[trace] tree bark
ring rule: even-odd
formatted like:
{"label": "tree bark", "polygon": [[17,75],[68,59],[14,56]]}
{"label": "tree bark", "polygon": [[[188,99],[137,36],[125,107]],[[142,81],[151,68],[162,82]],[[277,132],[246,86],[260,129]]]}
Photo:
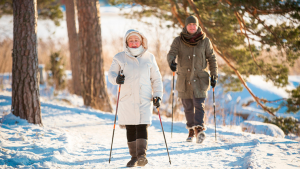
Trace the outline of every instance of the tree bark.
{"label": "tree bark", "polygon": [[70,59],[71,63],[72,77],[73,93],[77,95],[81,95],[81,86],[79,82],[80,82],[80,66],[79,49],[79,45],[77,28],[76,21],[76,5],[75,1],[77,0],[65,0],[64,2],[66,9],[66,18],[68,34],[69,42]]}
{"label": "tree bark", "polygon": [[42,124],[41,112],[39,96],[39,70],[38,66],[37,43],[37,7],[36,0],[14,0],[13,3],[13,51],[12,55],[13,59],[12,78],[12,105],[11,110],[14,115],[18,116],[23,119],[26,119],[30,123],[38,124]]}
{"label": "tree bark", "polygon": [[98,0],[77,0],[78,15],[79,27],[79,31],[81,67],[81,77],[82,91],[82,96],[84,100],[84,104],[103,111],[112,112],[112,108],[108,94],[105,80],[103,63],[102,52],[101,28],[100,25],[100,6]]}

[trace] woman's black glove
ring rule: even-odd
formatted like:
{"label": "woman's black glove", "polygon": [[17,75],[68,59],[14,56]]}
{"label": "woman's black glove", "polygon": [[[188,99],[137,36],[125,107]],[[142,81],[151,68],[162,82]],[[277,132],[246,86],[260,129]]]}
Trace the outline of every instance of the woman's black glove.
{"label": "woman's black glove", "polygon": [[156,108],[160,107],[161,102],[161,98],[159,97],[154,97],[153,100],[153,105],[157,107]]}
{"label": "woman's black glove", "polygon": [[216,85],[217,81],[217,76],[212,75],[211,78],[211,85],[213,89]]}
{"label": "woman's black glove", "polygon": [[124,84],[125,78],[125,76],[124,75],[120,75],[120,73],[119,73],[116,79],[116,83],[119,84]]}
{"label": "woman's black glove", "polygon": [[177,62],[176,64],[173,60],[170,66],[170,68],[174,73],[177,69]]}

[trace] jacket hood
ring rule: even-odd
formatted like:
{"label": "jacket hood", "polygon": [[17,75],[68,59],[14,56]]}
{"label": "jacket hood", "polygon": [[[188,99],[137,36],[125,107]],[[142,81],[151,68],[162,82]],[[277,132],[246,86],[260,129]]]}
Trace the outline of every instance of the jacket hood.
{"label": "jacket hood", "polygon": [[127,47],[128,47],[126,43],[126,40],[128,36],[132,33],[137,33],[142,37],[142,41],[141,45],[143,46],[144,50],[144,52],[137,57],[139,57],[143,54],[148,50],[148,41],[146,37],[140,32],[134,29],[131,29],[127,31],[123,39],[123,46],[125,53],[129,56],[134,57],[130,52]]}

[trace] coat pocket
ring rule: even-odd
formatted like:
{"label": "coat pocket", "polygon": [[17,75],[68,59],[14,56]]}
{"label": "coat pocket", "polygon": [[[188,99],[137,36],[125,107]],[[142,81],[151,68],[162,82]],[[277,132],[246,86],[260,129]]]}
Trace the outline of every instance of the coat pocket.
{"label": "coat pocket", "polygon": [[176,86],[176,90],[179,92],[185,92],[186,90],[186,75],[182,74],[178,74],[177,79]]}
{"label": "coat pocket", "polygon": [[210,74],[209,76],[208,72],[204,71],[203,72],[199,72],[197,77],[198,77],[199,80],[198,85],[199,83],[199,88],[204,91],[208,91],[210,87],[210,78],[209,80]]}
{"label": "coat pocket", "polygon": [[132,93],[131,92],[131,90],[126,89],[128,90],[123,90],[123,94],[122,92],[122,88],[121,90],[120,95],[120,102],[122,102],[128,100],[128,97],[129,99]]}

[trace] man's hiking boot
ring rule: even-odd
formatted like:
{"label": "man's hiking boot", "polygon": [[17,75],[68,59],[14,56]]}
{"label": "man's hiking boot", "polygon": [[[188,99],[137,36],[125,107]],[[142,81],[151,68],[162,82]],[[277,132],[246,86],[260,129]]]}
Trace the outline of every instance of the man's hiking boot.
{"label": "man's hiking boot", "polygon": [[195,134],[193,129],[189,129],[189,134],[187,139],[185,140],[188,142],[192,142],[195,135]]}
{"label": "man's hiking boot", "polygon": [[206,137],[205,133],[203,132],[207,129],[205,127],[201,126],[196,126],[194,130],[195,130],[196,142],[197,143],[202,143]]}

